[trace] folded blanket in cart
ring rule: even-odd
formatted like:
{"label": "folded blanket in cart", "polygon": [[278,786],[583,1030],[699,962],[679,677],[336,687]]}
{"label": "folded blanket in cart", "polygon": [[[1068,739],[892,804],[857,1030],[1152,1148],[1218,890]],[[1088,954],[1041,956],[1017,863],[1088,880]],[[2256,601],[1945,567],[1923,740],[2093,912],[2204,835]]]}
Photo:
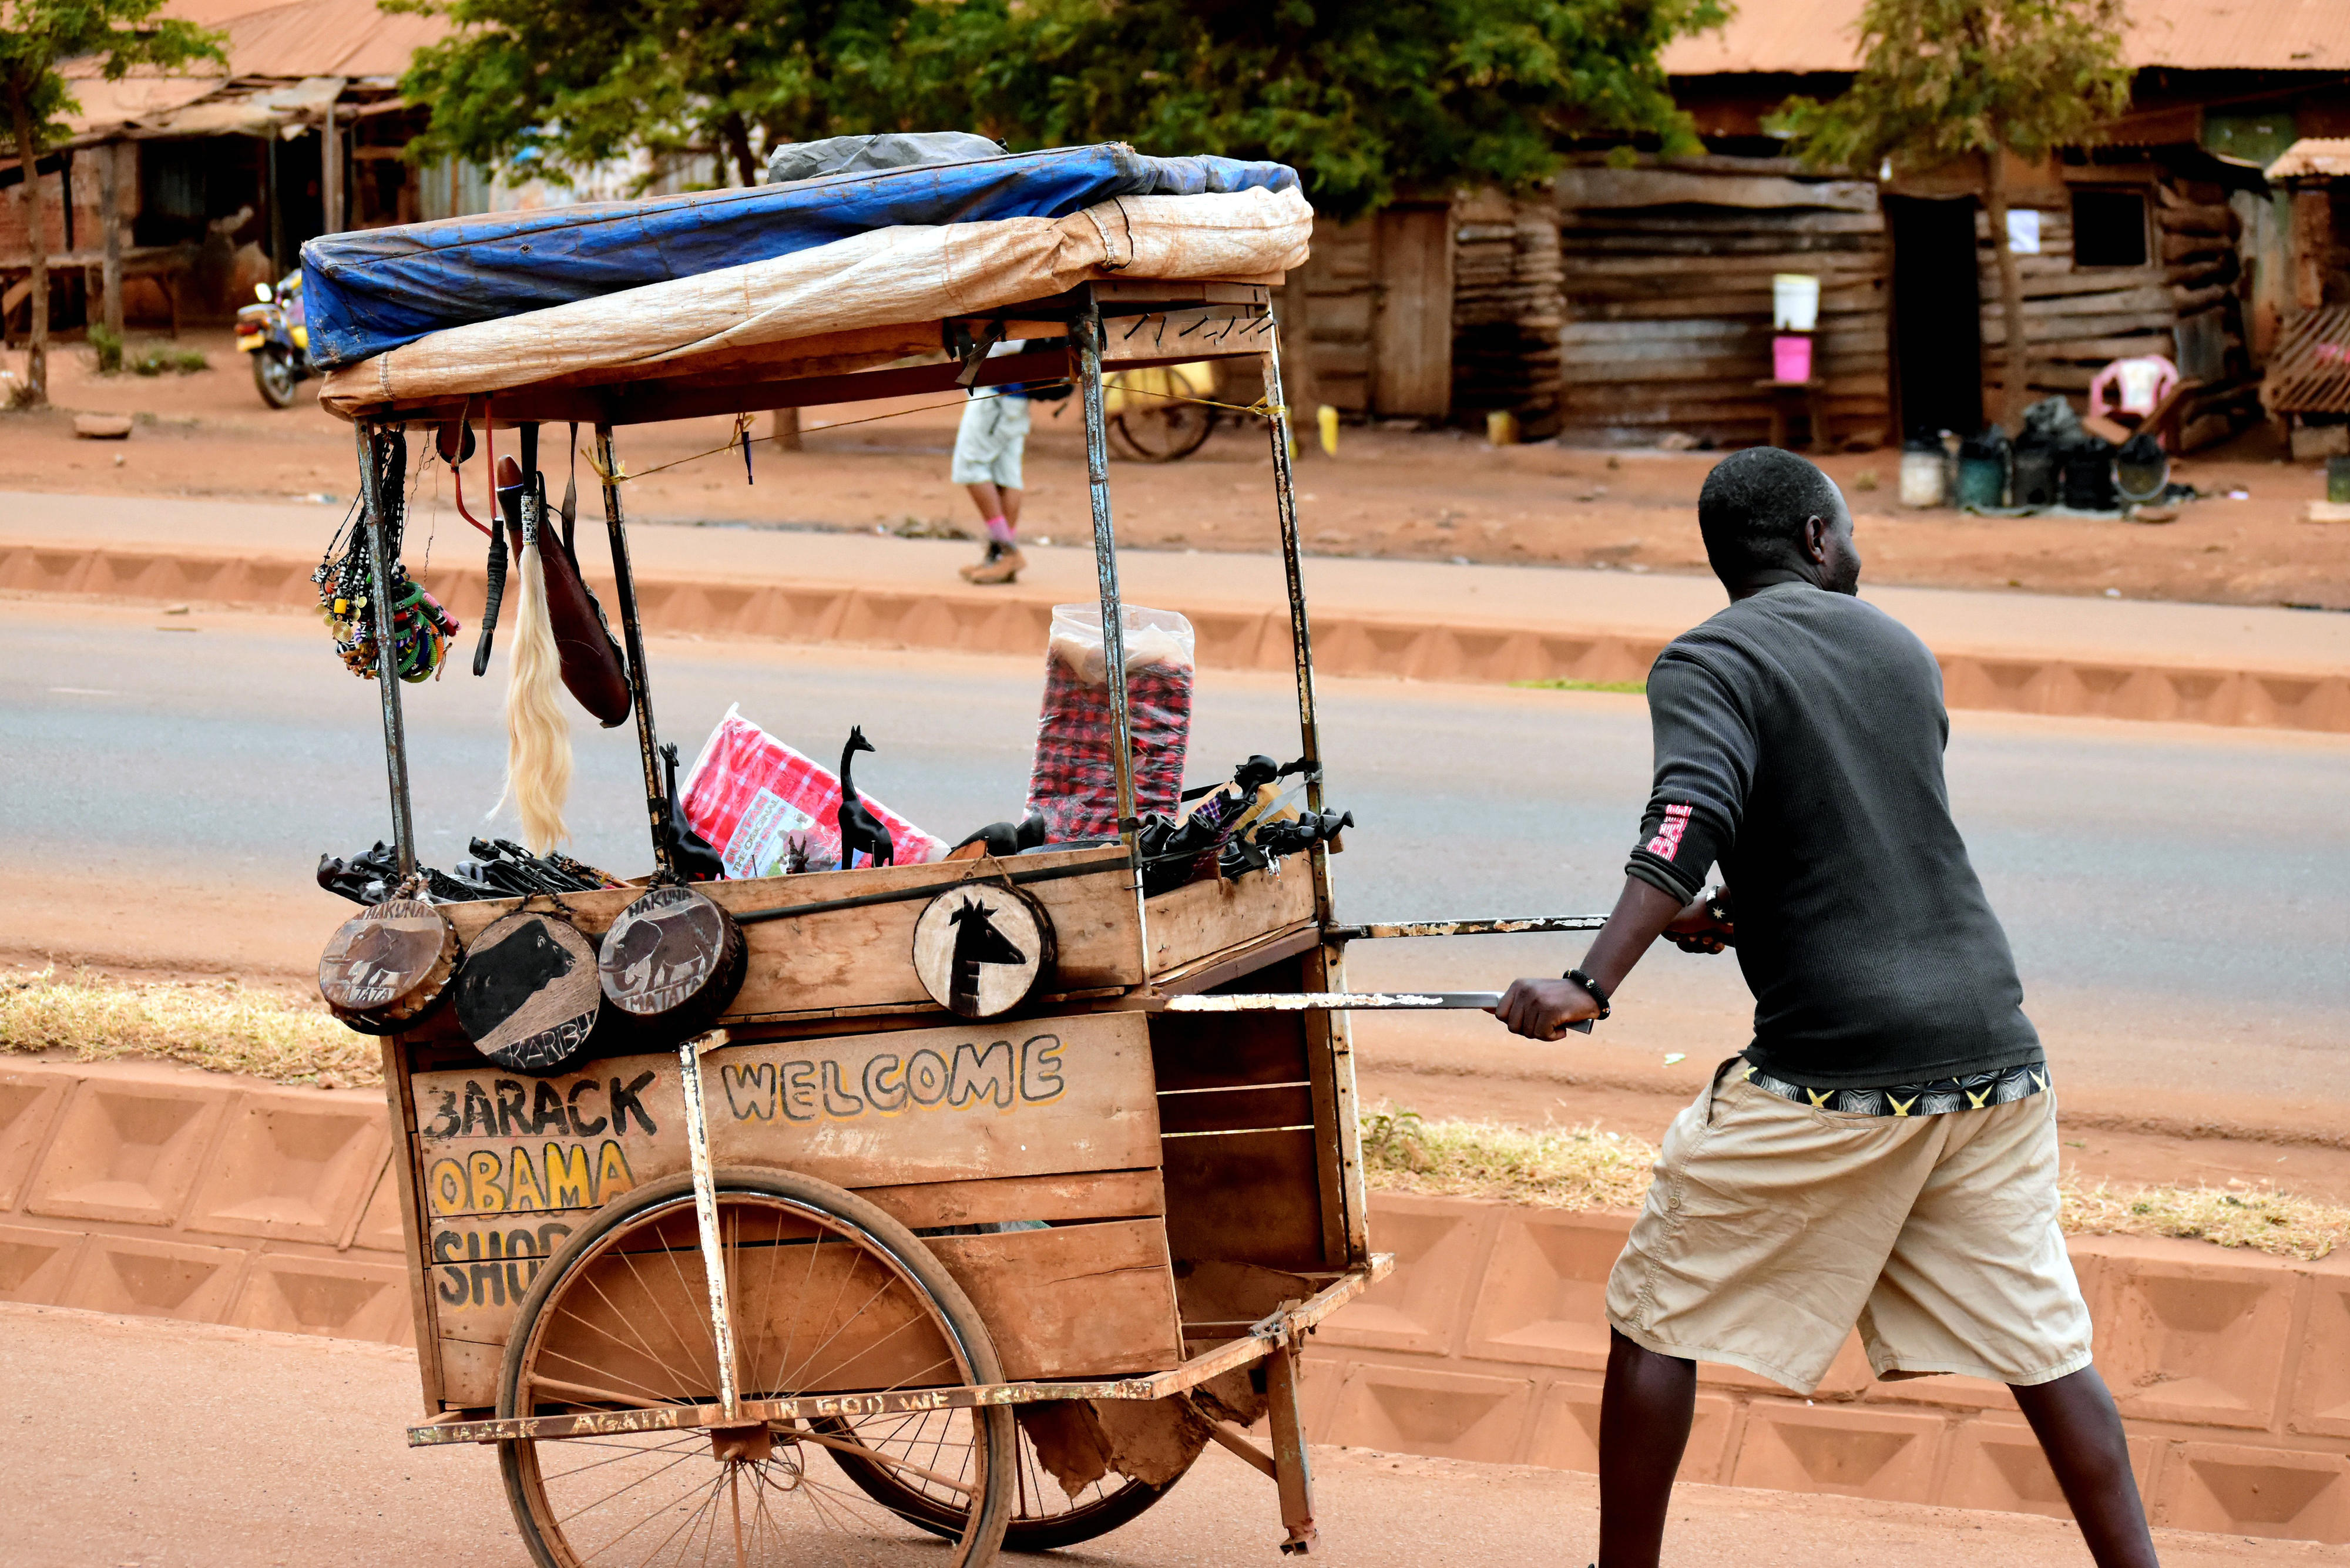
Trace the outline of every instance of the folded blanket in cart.
{"label": "folded blanket in cart", "polygon": [[1113,143],[818,178],[661,198],[490,213],[319,237],[302,247],[311,358],[324,370],[349,365],[438,331],[795,254],[877,230],[1020,218],[1059,219],[1115,198],[1297,190],[1297,175],[1285,165],[1210,157],[1155,158]]}
{"label": "folded blanket in cart", "polygon": [[[1225,193],[1119,196],[1059,218],[1035,216],[874,230],[794,254],[440,331],[327,374],[320,396],[328,409],[348,415],[384,403],[475,397],[564,376],[646,370],[665,361],[851,331],[926,322],[1050,297],[1089,280],[1121,275],[1159,280],[1274,276],[1305,263],[1315,214],[1298,190],[1254,187]],[[938,352],[937,347],[907,343],[896,352]]]}

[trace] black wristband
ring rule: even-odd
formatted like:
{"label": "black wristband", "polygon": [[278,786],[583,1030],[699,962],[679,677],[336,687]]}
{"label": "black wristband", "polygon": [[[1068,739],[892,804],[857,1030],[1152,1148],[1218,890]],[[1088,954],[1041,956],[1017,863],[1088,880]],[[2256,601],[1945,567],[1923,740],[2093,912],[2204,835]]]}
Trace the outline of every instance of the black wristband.
{"label": "black wristband", "polygon": [[1612,1010],[1608,992],[1587,974],[1579,969],[1570,969],[1562,977],[1585,990],[1599,1007],[1598,1019],[1604,1021],[1609,1017]]}

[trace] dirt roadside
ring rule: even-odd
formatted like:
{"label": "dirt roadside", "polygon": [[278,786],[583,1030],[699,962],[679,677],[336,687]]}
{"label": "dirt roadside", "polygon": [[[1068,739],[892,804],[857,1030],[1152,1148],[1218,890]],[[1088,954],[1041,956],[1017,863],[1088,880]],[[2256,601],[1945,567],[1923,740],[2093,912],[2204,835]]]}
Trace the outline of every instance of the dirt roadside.
{"label": "dirt roadside", "polygon": [[[501,1565],[524,1562],[490,1449],[406,1449],[400,1433],[418,1410],[413,1353],[360,1343],[6,1304],[0,1316],[11,1350],[0,1362],[0,1460],[16,1501],[6,1561],[19,1568],[254,1568],[389,1563]],[[1503,1563],[1569,1563],[1586,1556],[1596,1528],[1596,1478],[1564,1471],[1316,1447],[1314,1457],[1322,1550],[1352,1568],[1459,1568]],[[1682,1568],[1801,1568],[1900,1562],[2005,1568],[2072,1568],[2086,1560],[2076,1528],[2064,1520],[1748,1489],[1686,1485],[1675,1492],[1669,1553]],[[1270,1560],[1279,1533],[1274,1490],[1239,1460],[1212,1447],[1166,1501],[1118,1532],[1062,1559],[1108,1568],[1172,1568]],[[2156,1541],[2170,1568],[2343,1563],[2340,1547],[2158,1530]],[[925,1549],[909,1544],[903,1561],[926,1561]]]}
{"label": "dirt roadside", "polygon": [[[2282,462],[2264,429],[2178,463],[2174,476],[2214,498],[2188,504],[2170,525],[2059,519],[1985,519],[1897,506],[1898,452],[1838,454],[1823,461],[1853,501],[1872,582],[2168,600],[2350,608],[2350,526],[2303,522],[2306,503],[2324,494],[2320,471]],[[1596,452],[1544,445],[1492,450],[1461,431],[1347,428],[1336,462],[1309,452],[1298,467],[1302,521],[1311,550],[1329,555],[1689,573],[1705,569],[1691,512],[1715,453]],[[267,410],[225,331],[190,331],[185,343],[208,352],[214,369],[190,376],[97,378],[81,348],[63,349],[52,362],[54,410],[0,415],[0,484],[62,492],[262,499],[349,494],[354,463],[349,430],[303,395],[290,410]],[[965,530],[975,521],[946,474],[958,408],[953,399],[806,410],[805,452],[758,448],[749,485],[724,420],[682,421],[626,432],[622,443],[636,514],[654,520],[850,529]],[[1193,458],[1172,465],[1121,464],[1114,476],[1121,538],[1142,548],[1262,552],[1274,545],[1263,441],[1256,430],[1226,426]],[[1081,438],[1073,404],[1040,405],[1029,450],[1027,535],[1066,538],[1087,527]],[[122,443],[75,439],[72,410],[149,415]]]}

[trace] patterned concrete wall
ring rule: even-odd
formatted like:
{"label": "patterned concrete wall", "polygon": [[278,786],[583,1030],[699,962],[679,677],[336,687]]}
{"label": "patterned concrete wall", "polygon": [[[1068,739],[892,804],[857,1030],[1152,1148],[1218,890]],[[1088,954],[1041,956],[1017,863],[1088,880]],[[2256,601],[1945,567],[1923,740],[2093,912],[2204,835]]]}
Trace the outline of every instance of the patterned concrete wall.
{"label": "patterned concrete wall", "polygon": [[[2350,677],[2336,670],[2256,670],[1937,649],[1952,708],[2350,732]],[[1052,601],[998,590],[890,589],[651,577],[639,585],[643,620],[650,629],[872,646],[1033,654],[1045,643]],[[1478,682],[1546,680],[1626,681],[1642,679],[1666,639],[1564,628],[1441,624],[1339,613],[1314,616],[1316,669],[1323,673]],[[156,546],[83,547],[0,543],[0,589],[226,604],[316,607],[315,562]],[[1176,604],[1196,625],[1199,662],[1207,668],[1288,670],[1291,641],[1284,612]],[[478,618],[484,587],[480,576],[451,566],[430,575],[427,586],[468,625]]]}
{"label": "patterned concrete wall", "polygon": [[[2137,1475],[2156,1522],[2178,1528],[2338,1542],[2350,1540],[2350,1267],[2335,1260],[2310,1265],[2194,1242],[2128,1238],[2076,1238],[2071,1251],[2095,1320],[2097,1361],[2126,1418]],[[1374,1245],[1399,1258],[1395,1274],[1322,1327],[1311,1358],[1309,1427],[1322,1441],[1471,1459],[1596,1470],[1600,1385],[1607,1355],[1604,1285],[1629,1224],[1628,1215],[1565,1213],[1457,1199],[1376,1195],[1371,1213]],[[1876,1383],[1855,1335],[1811,1400],[1735,1367],[1701,1366],[1696,1424],[1680,1474],[1690,1480],[2066,1516],[2054,1480],[2004,1386],[1962,1376]]]}
{"label": "patterned concrete wall", "polygon": [[390,1177],[390,1126],[380,1094],[239,1086],[201,1071],[166,1066],[32,1063],[0,1065],[0,1299],[396,1343],[413,1343],[413,1329],[395,1191]]}
{"label": "patterned concrete wall", "polygon": [[[191,1068],[26,1062],[0,1065],[0,1299],[403,1344],[413,1341],[387,1115],[377,1093],[241,1085]],[[2072,1252],[2098,1324],[2097,1359],[2128,1420],[2137,1472],[2158,1522],[2182,1529],[2350,1542],[2350,1263],[2302,1264],[2190,1242],[2104,1238],[2076,1240]],[[1317,1440],[1453,1458],[1593,1469],[1607,1334],[1600,1304],[1628,1217],[1565,1213],[1465,1200],[1378,1195],[1373,1204],[1374,1243],[1399,1258],[1394,1275],[1321,1328],[1308,1363],[1309,1428]],[[2004,1387],[1962,1377],[1876,1384],[1855,1338],[1809,1401],[1738,1369],[1703,1368],[1687,1480],[2063,1515],[2053,1478]]]}

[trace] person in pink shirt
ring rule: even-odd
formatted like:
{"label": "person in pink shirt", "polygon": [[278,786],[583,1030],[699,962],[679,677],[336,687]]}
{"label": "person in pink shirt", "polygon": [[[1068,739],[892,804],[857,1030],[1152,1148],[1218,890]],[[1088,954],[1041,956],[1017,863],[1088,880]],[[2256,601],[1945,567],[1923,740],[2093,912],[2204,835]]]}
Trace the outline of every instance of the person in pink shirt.
{"label": "person in pink shirt", "polygon": [[2153,413],[2162,400],[2178,383],[2180,375],[2172,361],[2158,354],[2116,359],[2102,369],[2091,382],[2088,398],[2091,417],[2129,416],[2141,421]]}

